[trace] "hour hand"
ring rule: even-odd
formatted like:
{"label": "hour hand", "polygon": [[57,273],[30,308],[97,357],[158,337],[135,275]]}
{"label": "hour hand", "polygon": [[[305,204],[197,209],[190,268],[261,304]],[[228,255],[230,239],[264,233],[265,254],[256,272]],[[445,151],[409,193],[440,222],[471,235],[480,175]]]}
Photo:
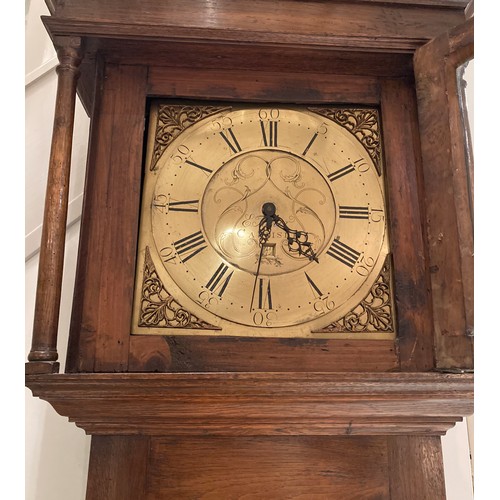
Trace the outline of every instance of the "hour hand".
{"label": "hour hand", "polygon": [[289,228],[283,219],[276,214],[276,206],[272,203],[268,202],[263,205],[262,212],[264,216],[259,225],[259,242],[262,246],[266,242],[269,237],[271,228],[273,223],[285,232],[287,236],[288,247],[290,252],[305,256],[314,261],[319,262],[312,248],[312,243],[308,241],[308,233],[304,231],[299,231]]}
{"label": "hour hand", "polygon": [[288,231],[284,229],[287,234],[288,246],[290,252],[305,256],[309,258],[309,260],[319,262],[317,257],[312,247],[312,243],[308,241],[308,233],[303,231],[296,231],[288,229]]}
{"label": "hour hand", "polygon": [[312,247],[312,243],[308,241],[308,233],[304,231],[299,231],[289,228],[282,218],[278,217],[275,225],[285,231],[287,238],[288,248],[291,253],[297,253],[302,256],[309,258],[309,260],[319,262],[317,257]]}

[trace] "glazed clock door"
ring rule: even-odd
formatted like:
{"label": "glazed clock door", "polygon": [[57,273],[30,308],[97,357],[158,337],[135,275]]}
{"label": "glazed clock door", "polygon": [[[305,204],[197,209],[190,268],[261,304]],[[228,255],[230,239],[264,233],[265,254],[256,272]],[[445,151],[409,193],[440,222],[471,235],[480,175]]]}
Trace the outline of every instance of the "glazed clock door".
{"label": "glazed clock door", "polygon": [[[365,136],[357,134],[349,118],[355,117],[354,110],[289,106],[205,106],[160,103],[153,105],[145,167],[133,325],[132,332],[136,334],[182,335],[193,334],[268,337],[332,337],[332,331],[325,328],[343,318],[365,298],[380,275],[389,251],[383,170],[380,149],[370,148]],[[158,134],[158,124],[170,117],[184,118],[183,125],[166,137]],[[377,130],[377,111],[360,109],[357,116],[369,118],[372,128]],[[376,333],[392,336],[382,330]]]}

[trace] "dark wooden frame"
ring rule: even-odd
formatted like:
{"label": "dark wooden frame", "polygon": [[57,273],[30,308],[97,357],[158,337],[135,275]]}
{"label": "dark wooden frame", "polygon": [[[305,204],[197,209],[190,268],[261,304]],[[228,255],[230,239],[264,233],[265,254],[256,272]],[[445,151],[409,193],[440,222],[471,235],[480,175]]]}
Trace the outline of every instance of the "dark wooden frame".
{"label": "dark wooden frame", "polygon": [[[431,311],[425,253],[422,197],[418,174],[420,164],[416,104],[411,79],[352,75],[262,72],[258,80],[251,77],[252,72],[240,70],[189,69],[173,67],[106,64],[104,70],[104,85],[99,96],[98,119],[93,122],[91,147],[82,225],[82,232],[67,371],[74,372],[129,371],[147,371],[151,369],[165,371],[389,371],[398,370],[427,371],[433,367]],[[243,100],[247,102],[352,103],[380,106],[381,111],[388,184],[388,202],[391,215],[390,229],[397,310],[398,346],[393,341],[295,340],[182,337],[154,339],[130,336],[131,298],[134,276],[143,146],[143,120],[147,98],[152,95],[175,98]],[[257,60],[266,54],[255,48],[252,57]],[[120,165],[110,177],[108,165]],[[357,363],[348,355],[356,352]],[[129,144],[125,152],[121,144]],[[114,109],[113,118],[107,109]]]}

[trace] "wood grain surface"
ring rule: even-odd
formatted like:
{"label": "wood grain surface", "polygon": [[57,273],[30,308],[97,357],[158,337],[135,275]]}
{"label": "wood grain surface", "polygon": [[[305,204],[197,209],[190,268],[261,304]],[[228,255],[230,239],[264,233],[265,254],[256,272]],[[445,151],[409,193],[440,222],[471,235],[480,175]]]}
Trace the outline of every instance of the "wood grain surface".
{"label": "wood grain surface", "polygon": [[445,500],[446,496],[443,465],[443,461],[440,438],[436,436],[393,436],[387,437],[390,486],[390,498],[400,500]]}
{"label": "wood grain surface", "polygon": [[273,438],[152,438],[150,470],[147,499],[152,500],[162,498],[218,500],[223,499],[305,499],[317,500],[324,499],[389,499],[387,443],[385,437],[342,438],[320,437],[277,437]]}
{"label": "wood grain surface", "polygon": [[391,80],[385,82],[382,88],[382,101],[381,108],[387,174],[390,239],[394,269],[394,283],[398,330],[398,343],[401,368],[405,370],[427,371],[433,367],[433,344],[431,314],[431,298],[429,292],[427,263],[423,220],[425,211],[424,198],[419,178],[420,166],[420,146],[417,133],[418,125],[414,90],[409,82]]}
{"label": "wood grain surface", "polygon": [[36,294],[32,342],[28,360],[35,362],[54,362],[58,359],[57,346],[58,329],[63,271],[67,215],[69,196],[69,183],[74,119],[76,99],[76,88],[82,54],[83,41],[75,36],[58,39],[58,48],[57,53],[59,64],[56,69],[58,76],[56,100],[44,211]]}
{"label": "wood grain surface", "polygon": [[442,500],[446,499],[440,438],[436,436],[399,436],[335,437],[323,436],[227,437],[123,436],[93,436],[90,457],[86,500],[191,499],[272,499],[395,500]]}
{"label": "wood grain surface", "polygon": [[150,446],[150,438],[146,436],[100,436],[92,438],[91,445],[89,464],[86,500],[138,500],[145,497],[148,468],[148,462]]}
{"label": "wood grain surface", "polygon": [[303,373],[117,374],[67,374],[27,376],[26,383],[34,395],[50,402],[59,414],[64,415],[91,434],[212,435],[348,435],[442,434],[464,416],[473,412],[473,377],[469,375],[457,375],[432,373]]}
{"label": "wood grain surface", "polygon": [[76,287],[71,328],[67,371],[107,371],[126,370],[128,364],[132,297],[135,268],[135,256],[139,209],[142,163],[142,147],[146,102],[145,98],[146,68],[138,66],[119,66],[107,65],[104,75],[104,87],[92,125],[90,150],[83,211],[81,240],[77,268]]}
{"label": "wood grain surface", "polygon": [[147,65],[153,67],[184,68],[192,70],[199,69],[209,69],[229,72],[234,75],[235,71],[257,71],[257,77],[266,72],[307,73],[318,75],[348,75],[352,74],[368,76],[409,77],[413,75],[412,55],[405,53],[363,52],[357,50],[325,49],[321,47],[290,47],[250,45],[236,43],[218,44],[216,48],[202,41],[186,43],[178,41],[167,41],[160,43],[156,41],[101,38],[88,51],[98,51],[109,63]]}
{"label": "wood grain surface", "polygon": [[423,177],[425,185],[427,219],[426,223],[431,275],[433,310],[433,328],[435,335],[437,366],[442,369],[473,368],[474,266],[473,219],[473,167],[467,154],[465,132],[457,85],[456,68],[473,55],[473,18],[460,27],[437,38],[417,51],[414,58],[423,162]]}
{"label": "wood grain surface", "polygon": [[333,1],[298,2],[291,0],[280,0],[270,3],[264,0],[256,0],[252,2],[223,0],[216,3],[201,3],[194,0],[171,0],[160,2],[152,0],[141,0],[140,5],[116,0],[107,1],[89,0],[83,4],[77,0],[67,0],[56,4],[54,15],[44,20],[52,34],[65,34],[69,31],[86,36],[144,39],[197,41],[207,40],[225,43],[229,42],[286,45],[316,46],[350,48],[369,48],[374,51],[402,51],[413,52],[416,47],[465,20],[463,3],[440,5],[436,2],[414,5],[367,2]]}
{"label": "wood grain surface", "polygon": [[378,80],[374,77],[342,75],[297,73],[260,72],[257,76],[253,71],[233,70],[203,70],[201,79],[199,71],[186,68],[179,68],[175,71],[167,67],[150,67],[148,79],[149,85],[148,94],[184,98],[219,99],[229,99],[261,102],[316,103],[341,103],[376,104],[380,101]]}

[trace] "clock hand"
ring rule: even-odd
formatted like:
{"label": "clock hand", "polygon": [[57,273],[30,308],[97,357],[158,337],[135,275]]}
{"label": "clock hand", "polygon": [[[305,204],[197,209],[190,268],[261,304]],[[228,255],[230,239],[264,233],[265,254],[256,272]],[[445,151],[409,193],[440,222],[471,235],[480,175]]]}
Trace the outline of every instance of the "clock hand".
{"label": "clock hand", "polygon": [[268,228],[269,232],[273,221],[277,227],[285,231],[287,237],[288,247],[290,252],[305,256],[309,258],[309,260],[319,262],[314,251],[313,251],[311,242],[308,241],[308,233],[304,231],[299,231],[289,228],[283,219],[276,214],[276,206],[272,203],[265,203],[262,210],[264,215],[264,217],[259,225],[259,235],[261,230],[261,226]]}
{"label": "clock hand", "polygon": [[264,204],[262,211],[264,215],[262,219],[259,224],[258,236],[259,238],[260,252],[257,269],[254,282],[252,296],[250,306],[250,312],[251,312],[253,303],[254,301],[256,286],[260,270],[264,247],[270,236],[271,232],[271,228],[273,221],[271,217],[268,212],[271,212],[270,207],[268,207],[266,211],[266,205],[273,205],[272,204]]}
{"label": "clock hand", "polygon": [[296,253],[308,257],[309,260],[319,262],[317,257],[312,248],[312,243],[308,241],[308,233],[304,231],[299,231],[289,228],[281,217],[277,216],[275,222],[276,226],[285,231],[287,236],[288,248],[291,253]]}

